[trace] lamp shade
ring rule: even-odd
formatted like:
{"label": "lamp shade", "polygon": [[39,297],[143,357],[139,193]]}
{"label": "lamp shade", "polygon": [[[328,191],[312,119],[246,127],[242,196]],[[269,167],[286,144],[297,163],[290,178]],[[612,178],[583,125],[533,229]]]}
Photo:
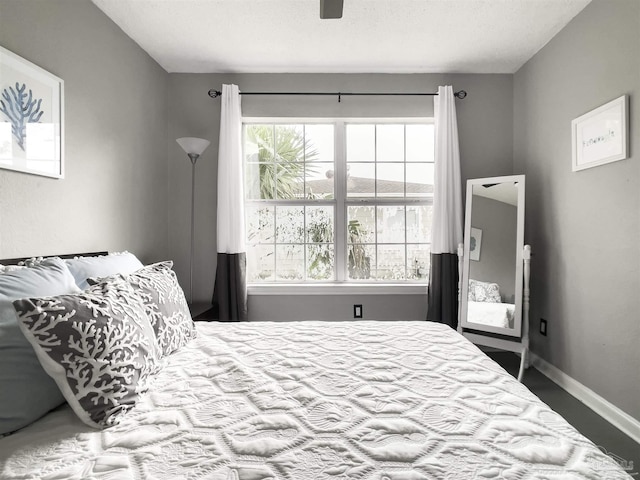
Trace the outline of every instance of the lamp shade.
{"label": "lamp shade", "polygon": [[183,137],[176,139],[177,142],[187,154],[201,155],[206,149],[210,145],[210,141],[204,139],[192,137]]}

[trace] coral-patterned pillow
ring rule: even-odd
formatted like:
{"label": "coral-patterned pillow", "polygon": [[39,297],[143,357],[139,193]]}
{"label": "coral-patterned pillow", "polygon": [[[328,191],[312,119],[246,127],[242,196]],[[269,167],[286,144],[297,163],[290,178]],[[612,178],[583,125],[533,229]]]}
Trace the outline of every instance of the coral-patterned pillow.
{"label": "coral-patterned pillow", "polygon": [[497,283],[484,282],[470,279],[469,284],[469,300],[472,296],[474,301],[478,302],[497,303],[502,303],[499,287]]}
{"label": "coral-patterned pillow", "polygon": [[165,261],[146,266],[129,275],[121,275],[99,279],[90,278],[86,281],[91,285],[101,281],[124,279],[132,285],[143,305],[154,330],[159,347],[161,356],[169,355],[188,343],[197,334],[184,293],[178,282],[177,276],[172,269],[173,261]]}
{"label": "coral-patterned pillow", "polygon": [[116,424],[127,411],[131,409],[146,391],[152,376],[160,369],[159,354],[154,333],[143,306],[131,285],[123,280],[96,284],[81,293],[48,297],[24,299],[13,302],[23,334],[32,345],[45,371],[55,380],[67,401],[82,421],[90,426],[100,428]]}

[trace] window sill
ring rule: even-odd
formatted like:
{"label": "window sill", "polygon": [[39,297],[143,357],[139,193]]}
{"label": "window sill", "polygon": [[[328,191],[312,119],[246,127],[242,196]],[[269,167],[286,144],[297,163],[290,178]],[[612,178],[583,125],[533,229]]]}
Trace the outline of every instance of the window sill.
{"label": "window sill", "polygon": [[362,284],[333,283],[329,284],[248,284],[248,295],[426,295],[427,291],[427,284],[416,283],[404,284]]}

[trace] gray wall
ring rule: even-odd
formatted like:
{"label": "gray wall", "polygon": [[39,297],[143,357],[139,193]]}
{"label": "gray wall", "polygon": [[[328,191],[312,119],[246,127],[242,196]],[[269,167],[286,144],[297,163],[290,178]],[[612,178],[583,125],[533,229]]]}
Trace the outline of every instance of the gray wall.
{"label": "gray wall", "polygon": [[[515,173],[527,174],[526,241],[532,245],[531,329],[533,351],[575,379],[593,390],[635,418],[640,419],[640,383],[637,376],[640,363],[640,169],[640,3],[636,0],[595,0],[514,76],[514,137]],[[623,94],[630,95],[630,159],[573,173],[571,169],[571,120]],[[548,320],[548,337],[542,337],[537,333],[541,316]]]}
{"label": "gray wall", "polygon": [[107,17],[88,0],[1,0],[0,5],[0,45],[63,79],[65,83],[66,151],[64,180],[58,180],[0,169],[0,258],[67,253],[97,250],[130,250],[147,262],[165,258],[167,251],[167,98],[168,74],[162,69]]}
{"label": "gray wall", "polygon": [[500,293],[504,302],[514,303],[515,290],[517,214],[517,207],[510,204],[474,195],[472,209],[472,226],[482,230],[480,257],[479,261],[470,261],[470,279],[496,283],[500,286]]}
{"label": "gray wall", "polygon": [[[177,273],[183,285],[188,285],[189,263],[190,163],[174,139],[183,136],[199,136],[211,140],[212,144],[198,162],[196,192],[196,246],[194,274],[194,300],[208,300],[212,294],[216,261],[215,233],[216,203],[216,179],[220,100],[208,98],[207,91],[212,88],[219,89],[223,83],[236,83],[243,91],[399,91],[437,91],[438,85],[450,84],[469,93],[466,99],[456,101],[461,145],[462,176],[466,178],[512,174],[512,90],[512,75],[360,74],[252,74],[232,75],[210,74],[171,74],[169,86],[169,195],[172,200],[169,206],[169,242],[170,256],[175,259]],[[322,296],[252,296],[249,301],[250,319],[352,319],[352,304],[362,302],[365,319],[392,317],[399,319],[423,319],[426,314],[425,295],[380,296],[341,296],[329,300]],[[432,97],[343,97],[341,102],[329,97],[281,97],[247,96],[242,98],[243,116],[338,117],[433,116]]]}

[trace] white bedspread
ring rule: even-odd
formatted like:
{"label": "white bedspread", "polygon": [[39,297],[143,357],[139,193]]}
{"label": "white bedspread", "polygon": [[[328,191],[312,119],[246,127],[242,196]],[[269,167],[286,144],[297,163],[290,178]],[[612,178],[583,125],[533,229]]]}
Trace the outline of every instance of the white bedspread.
{"label": "white bedspread", "polygon": [[507,303],[479,302],[467,301],[467,321],[473,323],[504,328],[510,328],[511,323],[515,309],[515,305]]}
{"label": "white bedspread", "polygon": [[449,479],[630,479],[614,462],[473,345],[447,326],[426,322],[355,322],[343,323],[299,322],[291,323],[198,324],[199,337],[170,358],[147,397],[117,426],[101,431],[92,430],[77,419],[68,407],[59,409],[33,425],[0,440],[0,477],[4,479],[173,479],[244,480],[286,479],[305,480],[342,479],[400,480]]}

